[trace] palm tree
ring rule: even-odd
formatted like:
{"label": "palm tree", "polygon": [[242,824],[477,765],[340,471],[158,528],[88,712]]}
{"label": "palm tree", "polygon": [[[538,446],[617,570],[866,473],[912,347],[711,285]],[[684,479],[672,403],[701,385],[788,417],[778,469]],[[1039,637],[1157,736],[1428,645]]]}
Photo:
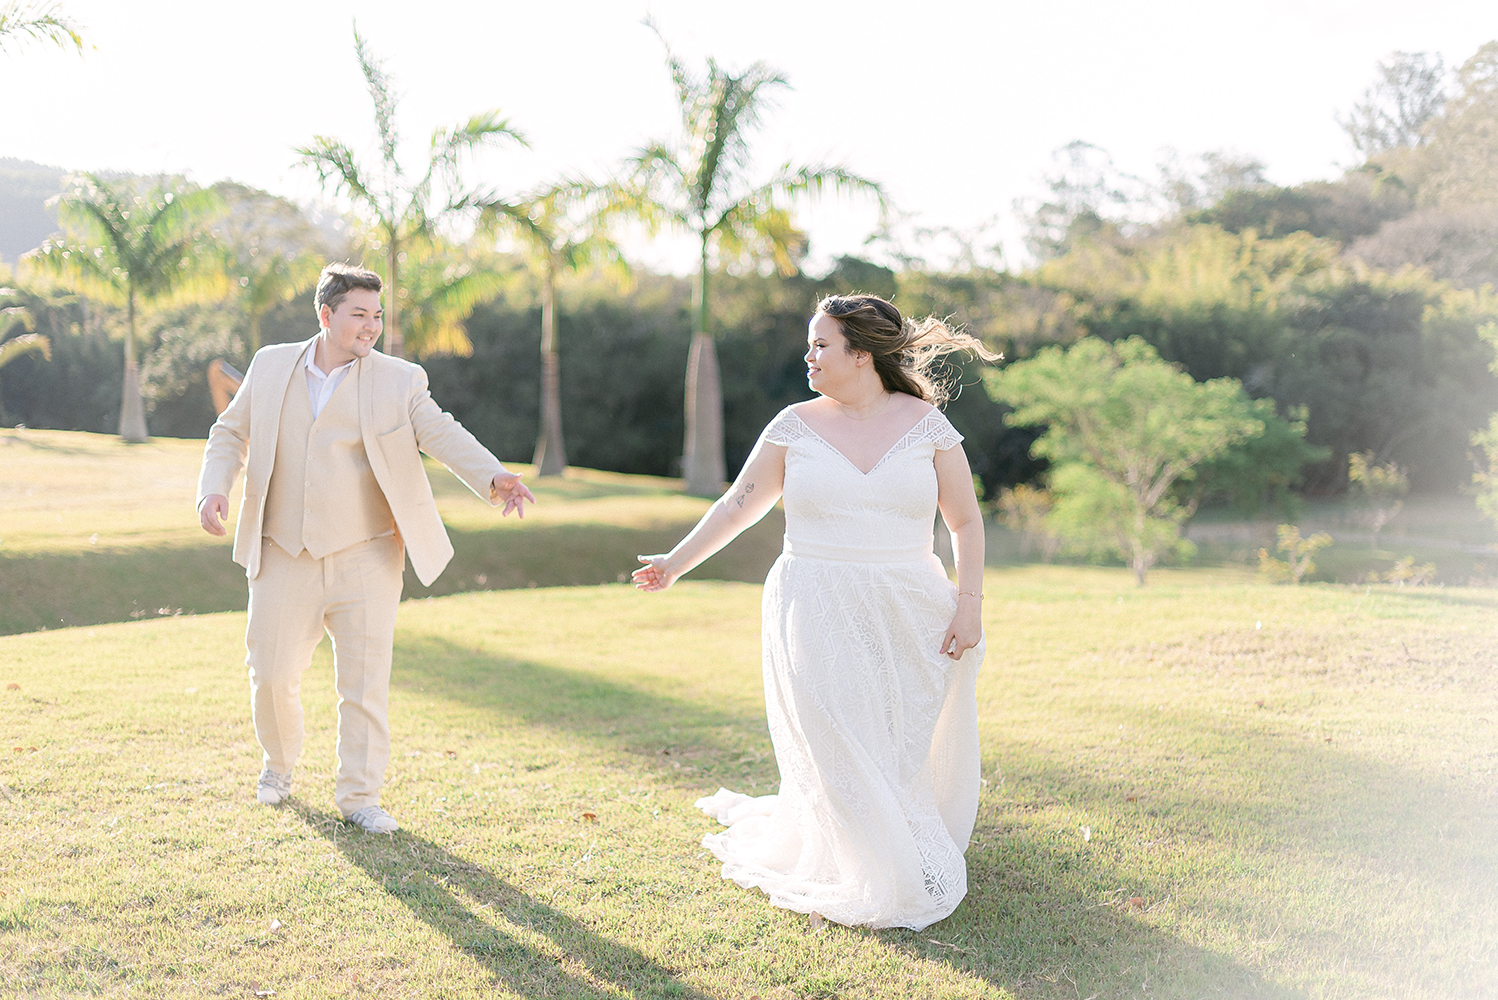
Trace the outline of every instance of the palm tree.
{"label": "palm tree", "polygon": [[699,270],[694,294],[695,326],[686,375],[686,430],[683,462],[687,493],[715,497],[725,481],[721,386],[710,319],[709,285],[712,259],[770,259],[782,275],[794,274],[806,239],[792,224],[790,210],[796,199],[826,191],[870,193],[884,207],[882,187],[839,166],[783,164],[768,180],[754,186],[747,177],[750,158],[749,137],[760,123],[774,89],[789,85],[784,77],[759,61],[735,75],[708,58],[706,75],[693,75],[666,45],[666,56],[681,108],[683,130],[678,142],[652,142],[631,159],[632,177],[626,184],[641,215],[652,225],[663,223],[691,233],[699,242]]}
{"label": "palm tree", "polygon": [[[479,208],[488,196],[463,185],[459,163],[464,155],[507,140],[526,146],[525,138],[494,110],[474,116],[461,125],[433,130],[429,159],[419,180],[411,184],[396,157],[398,138],[394,122],[397,102],[388,76],[355,27],[356,52],[373,102],[381,157],[376,175],[364,171],[351,148],[337,139],[317,135],[310,145],[296,148],[304,163],[316,171],[321,182],[338,194],[346,195],[370,217],[374,233],[372,247],[385,252],[388,296],[385,306],[386,351],[395,356],[403,356],[400,269],[412,247],[432,239],[441,221],[466,210]],[[447,200],[440,201],[436,189],[440,183]]]}
{"label": "palm tree", "polygon": [[167,184],[164,179],[139,192],[129,180],[110,182],[86,173],[69,193],[57,197],[60,219],[76,238],[54,237],[22,258],[29,263],[64,278],[80,291],[118,302],[126,308],[125,368],[119,434],[127,442],[144,442],[148,436],[140,390],[136,322],[138,305],[198,299],[221,294],[228,288],[215,247],[203,231],[204,221],[223,204],[214,191]]}
{"label": "palm tree", "polygon": [[247,354],[252,357],[262,345],[262,321],[273,307],[293,299],[315,283],[322,265],[318,255],[312,249],[322,242],[297,207],[285,199],[257,189],[232,182],[221,182],[214,187],[228,208],[221,230],[225,238],[224,271],[239,288],[238,298],[247,318]]}
{"label": "palm tree", "polygon": [[527,258],[539,278],[541,306],[541,368],[539,433],[533,461],[539,476],[561,476],[567,467],[561,415],[559,353],[557,347],[557,276],[590,265],[603,265],[623,275],[628,272],[621,251],[608,232],[608,223],[633,205],[616,190],[599,186],[587,181],[564,178],[510,202],[494,202],[486,207],[485,224],[517,234],[528,251]]}
{"label": "palm tree", "polygon": [[[11,287],[0,287],[0,302],[9,301],[15,304],[0,305],[0,369],[27,353],[39,353],[47,360],[51,361],[51,342],[47,336],[35,332],[36,318],[30,303],[39,297]],[[0,420],[4,420],[5,408],[0,398]],[[14,336],[9,335],[18,328],[24,331]]]}
{"label": "palm tree", "polygon": [[71,47],[82,53],[83,43],[79,26],[61,13],[59,4],[32,0],[12,0],[0,6],[0,50],[21,39],[49,41],[63,48]]}

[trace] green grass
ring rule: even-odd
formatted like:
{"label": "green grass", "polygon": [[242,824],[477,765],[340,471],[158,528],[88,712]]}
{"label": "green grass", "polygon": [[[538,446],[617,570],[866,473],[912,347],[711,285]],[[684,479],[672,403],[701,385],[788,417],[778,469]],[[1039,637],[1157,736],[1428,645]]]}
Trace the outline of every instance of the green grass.
{"label": "green grass", "polygon": [[[165,616],[243,609],[248,596],[243,570],[231,562],[232,537],[218,540],[201,531],[193,506],[203,441],[157,438],[144,445],[127,445],[108,435],[48,430],[0,431],[0,634]],[[636,555],[668,549],[706,511],[708,501],[679,495],[679,481],[574,469],[565,476],[530,482],[540,502],[523,518],[502,518],[439,465],[428,460],[429,477],[457,554],[431,589],[421,586],[408,566],[404,592],[409,599],[467,591],[616,582],[634,568]],[[699,570],[703,579],[760,581],[780,550],[784,519],[776,512]],[[237,518],[238,486],[230,507]]]}
{"label": "green grass", "polygon": [[0,637],[0,996],[398,996],[818,998],[951,997],[1483,997],[1498,983],[1498,743],[1494,667],[1498,594],[1489,590],[1265,586],[1243,572],[1157,570],[1142,591],[1119,569],[1036,567],[989,571],[989,658],[978,687],[985,783],[970,861],[971,894],[954,916],[924,932],[820,929],[717,877],[717,865],[696,843],[713,826],[690,803],[721,785],[763,792],[776,785],[759,686],[758,586],[691,581],[655,598],[616,585],[466,594],[403,606],[391,713],[396,747],[384,802],[405,826],[393,839],[360,835],[332,811],[332,697],[326,646],[303,687],[310,734],[292,806],[276,811],[252,802],[258,755],[248,721],[241,614],[173,618]]}

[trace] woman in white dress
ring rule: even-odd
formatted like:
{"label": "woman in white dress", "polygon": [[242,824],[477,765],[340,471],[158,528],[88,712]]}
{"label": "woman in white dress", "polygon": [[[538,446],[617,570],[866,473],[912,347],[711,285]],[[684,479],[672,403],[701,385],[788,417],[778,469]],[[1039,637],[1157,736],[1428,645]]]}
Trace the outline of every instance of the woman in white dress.
{"label": "woman in white dress", "polygon": [[[786,517],[785,548],[767,577],[763,598],[763,671],[769,726],[781,777],[780,794],[752,797],[722,789],[696,804],[728,828],[702,841],[723,863],[723,876],[768,893],[771,904],[849,925],[922,928],[949,915],[967,892],[964,854],[976,814],[979,782],[975,681],[983,655],[981,615],[984,530],[960,436],[935,406],[944,401],[944,389],[928,372],[942,354],[961,349],[994,359],[977,341],[934,320],[912,324],[892,304],[871,295],[826,297],[808,325],[808,382],[819,398],[787,407],[767,426],[733,486],[670,553],[641,557],[634,584],[647,592],[663,590],[760,519],[783,497]],[[934,514],[939,510],[953,537],[958,584],[950,583],[933,549]]]}

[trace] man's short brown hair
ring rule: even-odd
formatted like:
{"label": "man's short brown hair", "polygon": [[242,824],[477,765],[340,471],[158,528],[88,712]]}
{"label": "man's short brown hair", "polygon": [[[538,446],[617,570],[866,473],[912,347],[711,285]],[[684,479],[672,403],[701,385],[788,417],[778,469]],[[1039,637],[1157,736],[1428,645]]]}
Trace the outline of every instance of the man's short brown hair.
{"label": "man's short brown hair", "polygon": [[326,304],[333,312],[352,289],[364,289],[381,292],[383,282],[378,274],[367,269],[344,262],[332,262],[321,271],[314,299],[314,308],[320,320],[321,308]]}

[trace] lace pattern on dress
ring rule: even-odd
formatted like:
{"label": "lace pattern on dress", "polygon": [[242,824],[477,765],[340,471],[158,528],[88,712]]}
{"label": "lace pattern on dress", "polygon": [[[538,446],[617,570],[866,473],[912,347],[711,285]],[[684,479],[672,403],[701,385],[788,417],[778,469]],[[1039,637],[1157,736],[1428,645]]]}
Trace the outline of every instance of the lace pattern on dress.
{"label": "lace pattern on dress", "polygon": [[[896,455],[914,445],[928,441],[939,451],[945,451],[959,444],[964,438],[940,411],[933,409],[892,446],[871,470],[870,474]],[[786,447],[796,441],[808,437],[821,438],[788,406],[781,411],[765,428],[761,435],[762,441]]]}
{"label": "lace pattern on dress", "polygon": [[792,443],[803,438],[816,436],[814,432],[807,426],[791,408],[786,407],[762,430],[761,439],[767,443],[783,446],[788,446]]}
{"label": "lace pattern on dress", "polygon": [[876,471],[894,456],[908,448],[930,441],[937,451],[945,451],[961,442],[963,437],[940,411],[934,409],[913,426],[901,440],[891,447],[869,473]]}

